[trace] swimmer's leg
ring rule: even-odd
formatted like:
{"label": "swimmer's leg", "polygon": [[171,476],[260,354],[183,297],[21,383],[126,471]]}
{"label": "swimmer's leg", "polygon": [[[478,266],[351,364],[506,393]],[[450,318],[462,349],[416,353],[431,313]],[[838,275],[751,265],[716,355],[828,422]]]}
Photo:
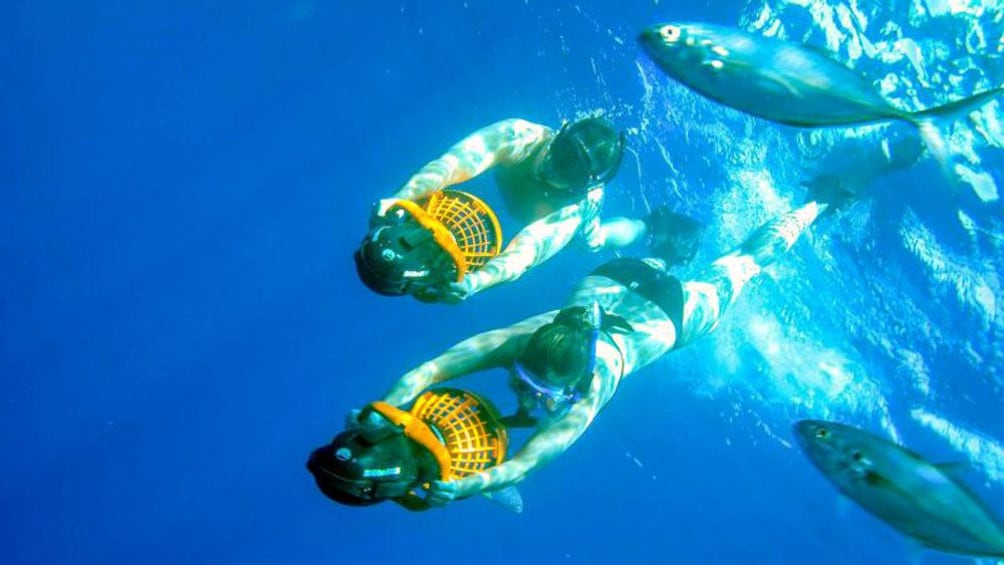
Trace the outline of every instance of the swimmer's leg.
{"label": "swimmer's leg", "polygon": [[645,219],[635,219],[622,217],[610,218],[598,223],[595,229],[586,230],[588,244],[595,250],[625,247],[645,239],[649,242],[651,255],[662,259],[671,266],[688,263],[696,254],[705,230],[704,224],[682,214],[674,213],[666,206],[661,206],[653,210]]}
{"label": "swimmer's leg", "polygon": [[597,249],[607,249],[625,247],[634,243],[646,235],[647,229],[645,221],[623,217],[615,217],[604,220],[599,224],[597,232],[594,236],[595,243],[591,242],[591,246]]}
{"label": "swimmer's leg", "polygon": [[772,220],[757,229],[738,249],[716,261],[713,266],[723,262],[728,263],[735,259],[746,261],[752,261],[761,269],[774,262],[791,248],[805,230],[826,210],[827,206],[814,201],[810,201],[801,207]]}
{"label": "swimmer's leg", "polygon": [[770,221],[759,228],[737,249],[716,260],[693,280],[683,283],[684,295],[684,307],[682,343],[688,342],[713,330],[724,313],[735,301],[744,286],[768,265],[774,262],[791,248],[800,236],[818,217],[826,209],[826,205],[811,201],[801,207]]}

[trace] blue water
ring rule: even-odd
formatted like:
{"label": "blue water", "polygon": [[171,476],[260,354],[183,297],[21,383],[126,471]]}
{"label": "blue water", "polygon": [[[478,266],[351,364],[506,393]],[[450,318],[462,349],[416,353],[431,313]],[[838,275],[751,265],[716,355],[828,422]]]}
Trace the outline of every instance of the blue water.
{"label": "blue water", "polygon": [[[569,250],[518,282],[449,308],[375,296],[358,283],[350,261],[374,199],[392,194],[412,172],[469,132],[502,118],[519,117],[549,124],[599,109],[630,132],[631,153],[609,191],[608,212],[635,214],[665,202],[710,224],[698,262],[711,260],[763,221],[801,199],[797,133],[719,108],[668,82],[641,54],[633,39],[640,28],[665,19],[703,19],[733,25],[757,12],[760,3],[583,2],[577,5],[518,0],[427,2],[109,2],[96,6],[41,0],[13,4],[0,25],[0,258],[0,477],[0,561],[7,563],[436,563],[476,560],[482,563],[906,563],[912,551],[894,531],[838,496],[793,445],[788,425],[800,417],[826,417],[885,432],[936,460],[970,461],[967,484],[1004,512],[1004,467],[1001,358],[1001,205],[964,186],[951,189],[930,160],[877,182],[868,201],[818,227],[744,296],[715,334],[631,377],[580,443],[521,485],[527,511],[515,516],[479,498],[414,515],[390,504],[366,509],[339,507],[319,495],[304,465],[308,452],[337,432],[346,412],[380,396],[397,376],[465,337],[558,306],[579,276],[610,257]],[[999,82],[1000,7],[978,17],[987,37],[985,79]],[[976,147],[992,186],[1001,181],[1001,145],[982,140]],[[961,33],[951,15],[911,28],[928,35]],[[491,178],[473,180],[471,189],[494,198]],[[928,553],[922,563],[961,563],[964,559]],[[793,37],[813,27],[792,12]],[[907,12],[902,3],[889,3],[883,17]]]}

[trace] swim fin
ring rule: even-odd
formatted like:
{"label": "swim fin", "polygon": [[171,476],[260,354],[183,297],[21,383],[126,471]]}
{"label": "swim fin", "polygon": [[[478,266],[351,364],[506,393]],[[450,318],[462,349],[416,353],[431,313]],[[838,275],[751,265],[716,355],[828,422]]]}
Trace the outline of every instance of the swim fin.
{"label": "swim fin", "polygon": [[501,423],[508,428],[527,428],[534,427],[538,424],[538,420],[525,411],[519,410],[514,414],[501,418]]}
{"label": "swim fin", "polygon": [[515,486],[510,486],[498,490],[487,492],[483,492],[484,496],[493,502],[506,509],[517,514],[521,514],[524,509],[524,503],[521,494]]}
{"label": "swim fin", "polygon": [[807,188],[806,202],[812,201],[828,205],[828,212],[834,211],[855,201],[858,194],[844,183],[838,175],[827,173],[822,173],[806,181],[802,181],[801,185]]}
{"label": "swim fin", "polygon": [[663,205],[653,210],[645,220],[650,236],[650,249],[653,256],[662,259],[669,266],[687,264],[696,255],[706,228],[704,224],[685,215],[672,212],[668,206]]}

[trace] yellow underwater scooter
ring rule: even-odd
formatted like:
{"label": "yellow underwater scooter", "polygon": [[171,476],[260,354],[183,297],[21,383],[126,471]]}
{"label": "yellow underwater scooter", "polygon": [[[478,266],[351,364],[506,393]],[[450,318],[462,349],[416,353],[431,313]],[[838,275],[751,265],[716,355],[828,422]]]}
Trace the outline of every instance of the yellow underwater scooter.
{"label": "yellow underwater scooter", "polygon": [[[360,424],[336,436],[332,443],[313,452],[307,465],[321,491],[336,502],[356,506],[366,506],[390,499],[411,510],[426,510],[429,506],[422,493],[432,480],[453,481],[481,472],[505,461],[508,444],[507,431],[498,412],[486,399],[461,389],[444,388],[422,393],[408,411],[381,401],[370,403],[359,416]],[[374,426],[372,413],[382,416]]]}
{"label": "yellow underwater scooter", "polygon": [[397,200],[376,223],[364,239],[354,257],[360,278],[370,289],[380,294],[394,296],[407,294],[412,284],[436,285],[451,281],[460,282],[468,272],[477,270],[500,252],[503,242],[501,226],[493,210],[482,200],[467,192],[451,189],[444,189],[418,201]]}

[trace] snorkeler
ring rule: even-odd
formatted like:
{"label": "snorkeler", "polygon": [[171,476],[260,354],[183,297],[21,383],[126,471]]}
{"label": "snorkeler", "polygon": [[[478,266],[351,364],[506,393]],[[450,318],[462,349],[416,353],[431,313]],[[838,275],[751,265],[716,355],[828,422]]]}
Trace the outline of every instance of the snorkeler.
{"label": "snorkeler", "polygon": [[[436,506],[479,493],[502,493],[566,450],[581,436],[614,395],[624,378],[713,330],[729,306],[734,303],[743,287],[767,266],[777,260],[822,213],[851,201],[855,197],[838,186],[825,185],[811,189],[806,204],[760,227],[739,248],[712,262],[692,280],[680,281],[668,273],[663,260],[619,258],[601,265],[579,283],[562,309],[539,314],[511,326],[482,333],[468,339],[403,375],[382,399],[387,406],[406,406],[421,394],[448,381],[487,369],[502,368],[508,370],[510,386],[517,396],[517,411],[500,422],[509,427],[534,427],[532,435],[512,458],[457,480],[432,480],[423,499]],[[381,418],[368,411],[369,424],[379,429]]]}
{"label": "snorkeler", "polygon": [[839,184],[851,192],[861,195],[875,182],[883,176],[906,170],[918,163],[927,153],[921,139],[908,127],[898,124],[891,124],[879,132],[840,136],[830,144],[823,154],[810,149],[803,151],[803,159],[806,168],[814,170],[815,175],[801,184],[810,188],[815,184],[819,188],[826,184]]}
{"label": "snorkeler", "polygon": [[[427,302],[458,302],[500,283],[515,280],[580,237],[591,250],[624,247],[649,236],[653,254],[670,263],[685,263],[694,256],[705,226],[689,218],[658,208],[647,219],[614,218],[600,221],[605,186],[617,173],[625,148],[625,136],[604,119],[591,116],[563,126],[559,131],[521,119],[509,119],[487,126],[455,144],[442,156],[424,166],[391,198],[378,201],[370,221],[370,229],[354,256],[358,275],[367,287],[382,295],[410,295]],[[454,187],[493,168],[507,211],[525,226],[502,248],[500,225],[491,210],[476,197]]]}
{"label": "snorkeler", "polygon": [[[497,411],[489,401],[473,393],[458,389],[441,388],[424,392],[407,411],[383,402],[375,402],[349,416],[345,431],[339,433],[330,443],[313,450],[306,464],[321,492],[334,501],[351,506],[370,506],[386,501],[393,501],[410,510],[421,511],[431,507],[424,486],[436,480],[457,480],[485,470],[503,461],[508,445],[507,429]],[[522,500],[514,488],[491,497],[515,512],[522,512]]]}

